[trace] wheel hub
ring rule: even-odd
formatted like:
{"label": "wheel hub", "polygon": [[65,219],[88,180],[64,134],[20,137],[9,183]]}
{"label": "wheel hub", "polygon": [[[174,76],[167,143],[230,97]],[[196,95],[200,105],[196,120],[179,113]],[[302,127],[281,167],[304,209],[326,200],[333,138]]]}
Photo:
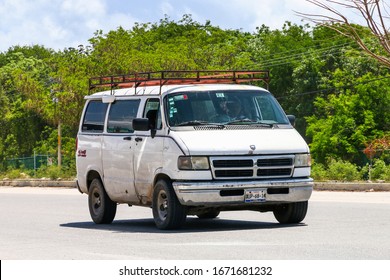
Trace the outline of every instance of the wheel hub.
{"label": "wheel hub", "polygon": [[101,198],[99,193],[94,193],[93,200],[94,209],[98,209],[101,205]]}
{"label": "wheel hub", "polygon": [[166,193],[162,191],[159,195],[158,198],[158,213],[161,220],[165,220],[167,216],[168,206],[168,201]]}

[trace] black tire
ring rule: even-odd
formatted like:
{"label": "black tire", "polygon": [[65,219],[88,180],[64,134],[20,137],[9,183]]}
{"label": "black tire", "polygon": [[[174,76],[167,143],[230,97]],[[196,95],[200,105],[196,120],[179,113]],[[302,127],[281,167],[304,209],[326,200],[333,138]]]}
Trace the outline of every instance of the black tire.
{"label": "black tire", "polygon": [[309,202],[306,201],[302,202],[298,202],[286,204],[277,207],[273,212],[275,217],[278,221],[279,223],[286,224],[299,223],[305,218],[307,211],[308,207],[308,203]]}
{"label": "black tire", "polygon": [[89,205],[89,209],[92,220],[97,224],[110,224],[114,219],[116,214],[117,204],[110,199],[107,194],[104,188],[102,183],[99,179],[95,178],[91,183],[89,189],[89,195],[88,199]]}
{"label": "black tire", "polygon": [[170,229],[177,229],[183,226],[185,222],[186,218],[186,210],[185,206],[181,205],[177,198],[172,186],[171,183],[164,180],[159,180],[155,185],[153,196],[153,203],[152,207],[154,220],[157,228],[165,230]]}
{"label": "black tire", "polygon": [[210,210],[202,214],[197,215],[199,219],[213,219],[217,217],[220,213],[220,211],[218,210]]}

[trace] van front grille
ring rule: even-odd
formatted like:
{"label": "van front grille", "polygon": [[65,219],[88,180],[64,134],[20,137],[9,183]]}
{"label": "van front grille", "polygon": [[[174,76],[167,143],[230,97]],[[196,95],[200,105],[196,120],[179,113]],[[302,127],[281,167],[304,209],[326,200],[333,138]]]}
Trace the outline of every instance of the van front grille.
{"label": "van front grille", "polygon": [[252,159],[248,159],[250,160],[214,160],[213,163],[214,167],[219,168],[239,167],[250,167],[252,168],[254,164]]}
{"label": "van front grille", "polygon": [[235,170],[230,169],[226,170],[216,170],[215,172],[215,176],[221,178],[219,177],[231,178],[238,177],[236,178],[245,177],[252,177],[253,175],[253,170]]}
{"label": "van front grille", "polygon": [[291,174],[291,168],[282,168],[278,169],[258,169],[257,172],[257,176],[264,176],[268,177],[277,176],[290,176]]}
{"label": "van front grille", "polygon": [[214,157],[210,158],[211,166],[214,178],[217,179],[259,179],[286,178],[292,176],[294,165],[293,167],[294,155],[285,155],[283,156],[263,156],[223,157]]}
{"label": "van front grille", "polygon": [[258,159],[257,161],[257,165],[260,166],[291,166],[293,163],[292,158],[267,158],[263,159]]}

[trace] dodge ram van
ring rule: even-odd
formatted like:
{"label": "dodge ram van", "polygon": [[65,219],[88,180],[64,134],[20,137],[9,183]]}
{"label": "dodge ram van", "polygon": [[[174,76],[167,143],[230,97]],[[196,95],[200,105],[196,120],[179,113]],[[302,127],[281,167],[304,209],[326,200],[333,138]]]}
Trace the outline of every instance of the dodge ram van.
{"label": "dodge ram van", "polygon": [[240,210],[250,210],[262,212],[272,211],[277,221],[281,223],[299,223],[305,218],[314,183],[310,176],[310,155],[308,146],[293,126],[294,117],[286,115],[272,94],[263,87],[248,84],[268,83],[269,71],[163,71],[91,78],[90,85],[91,94],[87,96],[78,131],[76,155],[78,188],[81,193],[88,194],[89,209],[92,220],[96,223],[111,223],[115,217],[118,204],[138,205],[151,208],[156,226],[161,229],[175,229],[184,225],[187,215],[193,215],[203,219],[212,219],[217,217],[221,211]]}

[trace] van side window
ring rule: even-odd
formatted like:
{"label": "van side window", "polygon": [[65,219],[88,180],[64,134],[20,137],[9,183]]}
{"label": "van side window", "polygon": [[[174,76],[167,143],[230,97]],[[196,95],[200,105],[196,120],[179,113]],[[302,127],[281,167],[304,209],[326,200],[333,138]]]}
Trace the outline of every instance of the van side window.
{"label": "van side window", "polygon": [[82,131],[85,132],[90,132],[99,133],[103,132],[104,126],[104,122],[106,114],[106,112],[108,104],[104,103],[100,101],[94,100],[89,102],[87,107],[82,125]]}
{"label": "van side window", "polygon": [[158,99],[148,99],[146,103],[145,108],[143,115],[144,118],[148,118],[150,123],[151,129],[156,129],[158,130],[162,128],[162,124],[160,110],[160,100]]}
{"label": "van side window", "polygon": [[140,100],[118,100],[114,103],[112,103],[110,109],[108,117],[107,132],[110,133],[133,133],[134,131],[132,127],[132,120],[136,117],[138,110]]}

